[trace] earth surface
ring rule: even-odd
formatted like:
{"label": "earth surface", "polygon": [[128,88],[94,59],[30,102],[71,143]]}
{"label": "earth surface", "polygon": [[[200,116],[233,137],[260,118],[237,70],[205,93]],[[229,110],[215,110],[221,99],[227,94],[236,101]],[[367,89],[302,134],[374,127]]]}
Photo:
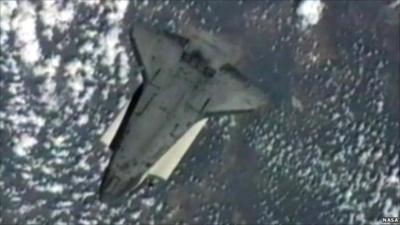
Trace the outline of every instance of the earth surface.
{"label": "earth surface", "polygon": [[[380,224],[383,216],[399,216],[400,209],[399,74],[399,20],[400,0],[371,1],[146,1],[101,1],[93,0],[71,1],[0,1],[0,224],[266,224]],[[140,73],[129,45],[128,30],[138,22],[178,31],[187,24],[225,37],[238,43],[245,50],[237,67],[270,96],[271,104],[266,108],[247,115],[212,118],[170,179],[128,194],[113,204],[99,201],[97,189],[112,152],[99,143],[99,138],[132,94]]]}

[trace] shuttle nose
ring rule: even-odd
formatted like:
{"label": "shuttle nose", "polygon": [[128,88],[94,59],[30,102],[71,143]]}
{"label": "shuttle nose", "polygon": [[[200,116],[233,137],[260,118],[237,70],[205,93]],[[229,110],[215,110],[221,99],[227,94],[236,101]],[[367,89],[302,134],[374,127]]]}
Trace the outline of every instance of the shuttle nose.
{"label": "shuttle nose", "polygon": [[109,169],[108,168],[103,177],[99,192],[100,200],[106,202],[112,202],[116,200],[121,199],[126,193],[135,189],[140,184],[141,176],[136,176],[125,180],[120,178],[116,175],[109,171],[111,170]]}
{"label": "shuttle nose", "polygon": [[100,187],[99,196],[101,201],[106,202],[112,202],[121,198],[123,193],[120,190],[121,187],[123,182],[120,181],[118,177],[113,176],[109,173],[104,176],[103,181]]}
{"label": "shuttle nose", "polygon": [[120,193],[119,189],[124,185],[124,181],[119,178],[116,174],[112,172],[112,170],[109,166],[106,170],[103,176],[102,182],[99,190],[100,200],[110,201],[111,200],[118,198]]}
{"label": "shuttle nose", "polygon": [[102,201],[106,201],[113,197],[112,192],[110,189],[113,179],[110,173],[110,168],[108,167],[105,172],[103,176],[99,191],[100,199]]}

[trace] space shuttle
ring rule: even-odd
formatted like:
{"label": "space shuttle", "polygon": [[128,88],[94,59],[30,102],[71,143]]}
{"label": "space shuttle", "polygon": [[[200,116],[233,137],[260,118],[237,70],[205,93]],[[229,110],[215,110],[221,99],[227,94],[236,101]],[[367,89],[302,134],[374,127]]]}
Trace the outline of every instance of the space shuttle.
{"label": "space shuttle", "polygon": [[163,180],[167,180],[211,116],[250,112],[268,104],[268,96],[249,81],[235,66],[241,56],[239,47],[209,33],[192,29],[188,29],[181,35],[139,24],[133,27],[129,34],[134,55],[142,71],[143,81],[134,93],[130,101],[121,111],[101,138],[101,141],[113,151],[109,164],[104,173],[99,192],[101,201],[118,198],[136,189],[145,181],[153,176]]}

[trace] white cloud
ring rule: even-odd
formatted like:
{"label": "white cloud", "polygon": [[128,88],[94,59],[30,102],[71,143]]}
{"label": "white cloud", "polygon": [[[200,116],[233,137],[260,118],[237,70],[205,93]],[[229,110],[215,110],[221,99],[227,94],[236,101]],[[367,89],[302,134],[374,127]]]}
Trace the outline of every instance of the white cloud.
{"label": "white cloud", "polygon": [[317,24],[322,16],[322,13],[325,6],[320,0],[306,0],[302,1],[297,10],[297,14],[301,19],[300,25],[302,29],[305,29],[309,27]]}
{"label": "white cloud", "polygon": [[23,61],[28,64],[33,64],[38,61],[41,55],[41,51],[37,37],[36,32],[36,14],[35,7],[28,1],[21,1],[18,8],[16,15],[11,22],[11,28],[15,31],[16,39],[16,46],[20,49],[19,53]]}
{"label": "white cloud", "polygon": [[119,0],[114,2],[116,10],[112,12],[107,15],[109,20],[113,22],[121,22],[126,11],[127,7],[129,3],[129,0]]}
{"label": "white cloud", "polygon": [[151,198],[145,198],[141,200],[141,203],[146,206],[149,207],[150,207],[154,206],[155,202],[156,202],[154,197],[149,197]]}
{"label": "white cloud", "polygon": [[105,50],[105,54],[104,63],[107,65],[111,65],[115,62],[114,61],[115,58],[122,49],[121,48],[119,45],[119,35],[121,31],[120,28],[116,27],[112,27],[110,31],[108,31],[104,38]]}
{"label": "white cloud", "polygon": [[46,27],[43,32],[45,36],[49,39],[51,39],[53,35],[53,29],[56,28],[63,32],[66,30],[73,19],[75,14],[73,4],[72,6],[71,2],[67,3],[65,7],[61,9],[61,5],[59,1],[46,0],[42,2],[43,6],[42,10],[39,12],[40,18],[43,23]]}
{"label": "white cloud", "polygon": [[44,190],[54,193],[59,193],[63,192],[64,188],[62,184],[56,183],[52,183],[54,184],[50,184],[46,185],[45,189]]}
{"label": "white cloud", "polygon": [[0,25],[1,32],[0,39],[0,43],[2,47],[5,46],[6,42],[8,39],[8,35],[5,34],[10,31],[11,31],[11,16],[15,9],[18,7],[17,2],[13,1],[1,1],[0,4],[0,16],[1,14]]}
{"label": "white cloud", "polygon": [[17,141],[17,144],[15,148],[14,147],[14,151],[18,156],[23,157],[29,155],[30,149],[35,145],[38,143],[37,139],[28,134],[22,134]]}
{"label": "white cloud", "polygon": [[82,114],[79,118],[77,122],[77,124],[81,126],[82,125],[86,124],[88,122],[89,118],[90,117],[86,114],[83,115]]}

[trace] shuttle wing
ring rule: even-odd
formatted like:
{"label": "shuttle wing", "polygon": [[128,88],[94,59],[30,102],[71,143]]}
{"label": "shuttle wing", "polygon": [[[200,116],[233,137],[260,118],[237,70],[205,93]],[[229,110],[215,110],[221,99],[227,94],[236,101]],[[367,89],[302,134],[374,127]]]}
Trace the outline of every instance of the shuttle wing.
{"label": "shuttle wing", "polygon": [[210,96],[210,100],[205,110],[208,113],[223,113],[244,112],[257,109],[266,104],[266,100],[267,98],[264,93],[259,90],[255,85],[251,84],[249,80],[234,68],[230,66],[225,66],[225,68],[222,68],[220,73],[215,77],[215,81],[208,84],[205,88],[205,92]]}
{"label": "shuttle wing", "polygon": [[139,183],[141,183],[150,175],[157,177],[164,180],[168,179],[187,151],[193,142],[206,124],[208,119],[206,118],[197,122],[179,139],[175,143],[172,147],[170,147],[166,153],[147,171],[143,175]]}
{"label": "shuttle wing", "polygon": [[126,104],[118,114],[106,131],[100,139],[102,143],[109,147],[119,128],[123,119],[126,114],[129,104]]}
{"label": "shuttle wing", "polygon": [[205,115],[226,114],[239,113],[251,111],[266,105],[268,97],[257,87],[249,82],[250,81],[238,71],[230,65],[226,65],[221,68],[219,73],[214,77],[212,82],[210,82],[201,88],[200,92],[191,104],[194,106],[202,105],[202,111]]}

